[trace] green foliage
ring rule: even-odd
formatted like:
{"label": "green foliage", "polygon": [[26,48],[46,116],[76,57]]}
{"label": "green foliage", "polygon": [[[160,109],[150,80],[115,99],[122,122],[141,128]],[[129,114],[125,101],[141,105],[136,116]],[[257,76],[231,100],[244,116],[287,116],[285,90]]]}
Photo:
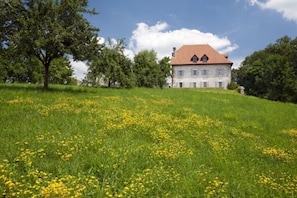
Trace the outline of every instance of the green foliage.
{"label": "green foliage", "polygon": [[51,86],[50,91],[45,92],[34,85],[0,84],[0,122],[5,124],[1,125],[0,151],[0,196],[5,197],[260,197],[297,197],[296,160],[297,144],[297,106],[293,104],[285,104],[241,95],[234,92],[218,89],[147,89],[143,88],[129,89],[97,89],[78,86]]}
{"label": "green foliage", "polygon": [[[2,68],[0,75],[2,82],[8,82],[12,83],[16,82],[21,83],[28,83],[41,84],[44,79],[44,68],[40,61],[35,57],[26,58],[25,56],[19,55],[12,57],[2,57],[0,64],[0,68]],[[60,57],[53,60],[52,62],[51,71],[49,75],[49,82],[55,84],[74,84],[73,74],[73,70],[71,66],[70,61],[64,57]]]}
{"label": "green foliage", "polygon": [[5,81],[7,74],[6,70],[5,69],[3,63],[0,63],[0,82],[5,82]]}
{"label": "green foliage", "polygon": [[125,44],[123,39],[115,41],[110,39],[106,45],[100,52],[98,57],[89,63],[88,73],[82,84],[96,86],[104,84],[108,87],[121,87],[130,88],[135,86],[142,87],[158,87],[162,88],[166,84],[166,80],[171,74],[171,68],[170,61],[169,57],[165,57],[158,62],[156,52],[152,50],[151,51],[145,50],[138,53],[134,58],[134,64],[130,59],[124,55]]}
{"label": "green foliage", "polygon": [[21,9],[22,11],[22,2],[21,0],[9,1],[5,1],[1,0],[0,3],[0,11],[1,9],[0,16],[0,42],[1,46],[0,53],[1,55],[7,47],[11,45],[10,40],[11,36],[12,36],[17,33],[21,25],[21,18],[20,18],[22,14]]}
{"label": "green foliage", "polygon": [[163,58],[159,63],[157,60],[157,56],[155,51],[153,50],[143,50],[138,53],[134,58],[134,65],[133,70],[136,77],[136,82],[138,87],[158,87],[162,88],[166,83],[166,78],[171,75],[171,66],[169,62],[169,58],[167,57]]}
{"label": "green foliage", "polygon": [[172,77],[172,68],[170,63],[170,59],[169,57],[165,57],[159,61],[159,65],[160,69],[159,78],[158,76],[159,87],[161,87],[161,88],[165,85],[167,84],[167,79],[168,77]]}
{"label": "green foliage", "polygon": [[98,85],[103,81],[105,85],[109,87],[113,86],[126,87],[126,88],[133,87],[135,79],[132,70],[132,63],[129,58],[124,55],[124,50],[125,44],[123,39],[115,41],[109,39],[108,44],[100,51],[99,56],[94,59],[91,63],[89,63],[88,73],[84,82],[85,84]]}
{"label": "green foliage", "polygon": [[1,47],[9,49],[10,54],[20,54],[28,58],[35,56],[42,64],[44,68],[44,88],[48,88],[48,84],[50,80],[49,69],[53,60],[68,55],[72,55],[74,60],[91,60],[98,51],[100,47],[97,38],[97,28],[93,27],[83,16],[84,13],[95,14],[95,12],[87,10],[88,0],[60,1],[51,0],[47,1],[43,0],[27,0],[25,1],[1,1],[0,5],[3,10],[4,19],[0,25],[1,30],[6,29],[8,30],[0,34]]}
{"label": "green foliage", "polygon": [[229,84],[228,82],[227,89],[231,90],[235,90],[238,89],[239,85],[238,84],[234,82],[230,82]]}
{"label": "green foliage", "polygon": [[40,83],[42,82],[43,74],[43,68],[39,61],[34,57],[30,58],[28,58],[20,54],[11,56],[10,57],[8,53],[5,54],[8,56],[0,56],[2,60],[0,64],[2,67],[4,74],[1,79],[2,82],[25,82]]}
{"label": "green foliage", "polygon": [[133,70],[135,74],[136,78],[137,86],[142,87],[151,87],[158,86],[158,81],[157,79],[158,75],[157,56],[155,51],[151,50],[152,51],[144,50],[138,53],[134,58],[134,65]]}
{"label": "green foliage", "polygon": [[272,100],[276,100],[286,102],[292,102],[297,103],[297,60],[296,62],[297,46],[296,48],[297,38],[292,40],[286,36],[277,40],[275,44],[270,44],[263,50],[255,52],[250,56],[246,58],[237,72],[237,83],[245,87],[245,90],[247,94],[269,99]]}

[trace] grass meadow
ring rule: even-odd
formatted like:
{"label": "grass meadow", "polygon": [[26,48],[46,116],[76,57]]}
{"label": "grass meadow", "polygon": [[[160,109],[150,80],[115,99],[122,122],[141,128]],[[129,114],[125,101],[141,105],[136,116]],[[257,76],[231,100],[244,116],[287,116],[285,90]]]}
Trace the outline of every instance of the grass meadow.
{"label": "grass meadow", "polygon": [[34,85],[2,85],[0,91],[0,196],[5,197],[152,197],[297,197],[297,105],[274,102],[238,94],[232,91],[209,89],[151,89],[137,88],[128,90],[123,89],[92,88],[61,86],[52,86],[51,90],[45,92]]}

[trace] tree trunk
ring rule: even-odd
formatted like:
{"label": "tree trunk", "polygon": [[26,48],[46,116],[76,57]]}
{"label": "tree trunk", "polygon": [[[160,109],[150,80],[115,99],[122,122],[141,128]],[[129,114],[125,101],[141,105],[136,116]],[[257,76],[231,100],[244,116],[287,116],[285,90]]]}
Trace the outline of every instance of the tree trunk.
{"label": "tree trunk", "polygon": [[44,69],[44,87],[43,87],[46,91],[48,89],[49,79],[49,68],[50,64],[45,64],[44,67],[45,71]]}

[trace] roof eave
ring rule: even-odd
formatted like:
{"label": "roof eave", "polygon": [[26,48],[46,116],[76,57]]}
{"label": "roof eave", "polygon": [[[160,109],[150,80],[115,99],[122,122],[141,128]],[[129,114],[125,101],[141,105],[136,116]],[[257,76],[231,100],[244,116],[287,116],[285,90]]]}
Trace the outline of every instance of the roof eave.
{"label": "roof eave", "polygon": [[234,64],[231,62],[229,63],[201,63],[197,64],[196,62],[196,64],[192,63],[176,64],[173,64],[171,63],[172,66],[187,66],[192,65],[193,66],[208,65],[228,65],[232,66]]}

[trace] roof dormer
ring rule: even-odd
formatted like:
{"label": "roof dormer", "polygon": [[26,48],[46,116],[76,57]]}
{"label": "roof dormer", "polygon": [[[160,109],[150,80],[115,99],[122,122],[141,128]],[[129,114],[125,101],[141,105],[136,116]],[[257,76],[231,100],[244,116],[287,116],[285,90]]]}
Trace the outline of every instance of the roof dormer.
{"label": "roof dormer", "polygon": [[198,56],[194,55],[195,56],[192,56],[191,60],[193,63],[197,63],[199,59]]}
{"label": "roof dormer", "polygon": [[216,64],[231,65],[232,67],[232,62],[226,58],[227,57],[217,52],[217,51],[207,44],[203,45],[204,44],[200,45],[183,45],[181,48],[174,50],[175,52],[171,58],[171,64],[174,65],[209,65]]}
{"label": "roof dormer", "polygon": [[209,60],[208,56],[204,54],[201,58],[200,60],[204,63],[205,63]]}

